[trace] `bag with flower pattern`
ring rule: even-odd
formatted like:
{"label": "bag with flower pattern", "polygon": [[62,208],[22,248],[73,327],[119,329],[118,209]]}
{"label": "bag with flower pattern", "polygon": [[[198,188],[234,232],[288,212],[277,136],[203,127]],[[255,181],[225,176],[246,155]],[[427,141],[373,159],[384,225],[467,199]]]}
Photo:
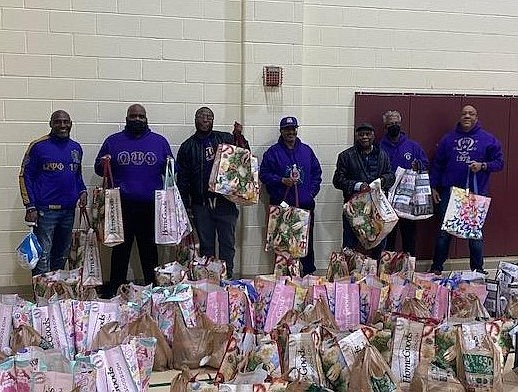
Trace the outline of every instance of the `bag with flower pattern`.
{"label": "bag with flower pattern", "polygon": [[362,246],[367,250],[376,247],[390,233],[397,223],[399,218],[392,206],[385,195],[381,187],[381,180],[378,178],[369,184],[370,188],[369,191],[359,192],[353,195],[349,201],[344,204],[344,213],[354,232]]}
{"label": "bag with flower pattern", "polygon": [[491,198],[483,195],[478,195],[477,177],[475,173],[473,177],[474,192],[469,191],[469,173],[465,189],[454,187],[451,188],[451,193],[441,229],[457,237],[465,239],[482,239],[482,230],[490,204]]}
{"label": "bag with flower pattern", "polygon": [[259,169],[257,158],[253,156],[249,150],[229,144],[219,144],[216,153],[209,180],[209,191],[221,194],[234,203],[241,205],[250,205],[257,204],[259,199],[259,179],[258,175]]}
{"label": "bag with flower pattern", "polygon": [[270,205],[269,209],[265,251],[273,250],[277,252],[288,252],[292,257],[297,258],[305,257],[307,255],[310,224],[310,211],[304,209],[298,208],[298,194],[297,187],[295,184],[296,206],[290,206],[284,202],[279,205]]}

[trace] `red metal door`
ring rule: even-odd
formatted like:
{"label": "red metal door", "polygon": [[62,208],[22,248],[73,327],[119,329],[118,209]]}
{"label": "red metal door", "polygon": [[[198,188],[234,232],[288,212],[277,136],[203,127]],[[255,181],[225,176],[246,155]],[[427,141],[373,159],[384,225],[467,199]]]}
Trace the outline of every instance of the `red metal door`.
{"label": "red metal door", "polygon": [[[355,124],[366,121],[371,123],[378,129],[377,138],[382,136],[382,113],[388,110],[399,110],[403,118],[403,128],[411,138],[419,142],[431,161],[434,156],[437,144],[443,135],[454,127],[459,118],[460,110],[465,104],[471,104],[476,107],[483,127],[499,139],[505,154],[505,168],[502,172],[492,174],[490,186],[492,201],[484,231],[485,239],[485,256],[518,255],[518,235],[513,234],[518,230],[518,214],[509,209],[515,202],[512,195],[518,195],[518,156],[510,156],[509,146],[518,144],[518,130],[518,98],[491,96],[424,95],[357,93],[355,103]],[[426,221],[418,222],[417,237],[417,259],[432,259],[435,236],[440,222],[433,218]],[[450,257],[465,257],[469,255],[466,241],[453,239]]]}

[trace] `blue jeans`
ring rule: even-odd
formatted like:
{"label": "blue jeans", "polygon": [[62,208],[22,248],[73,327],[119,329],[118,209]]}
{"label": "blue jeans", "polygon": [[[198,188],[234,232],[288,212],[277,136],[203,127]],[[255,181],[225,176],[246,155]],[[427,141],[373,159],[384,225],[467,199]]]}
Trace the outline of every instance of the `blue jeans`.
{"label": "blue jeans", "polygon": [[63,269],[69,254],[75,213],[75,209],[67,209],[53,210],[46,208],[38,209],[38,218],[37,225],[33,230],[43,250],[42,254],[36,266],[32,271],[33,276],[43,273],[60,269]]}
{"label": "blue jeans", "polygon": [[[234,203],[218,199],[215,209],[207,205],[196,204],[192,205],[193,220],[200,242],[200,252],[202,256],[215,256],[226,262],[228,277],[232,276],[234,264],[235,248],[235,228],[239,212]],[[216,232],[218,237],[219,252],[219,256],[216,255]]]}
{"label": "blue jeans", "polygon": [[[359,243],[359,241],[356,235],[353,231],[345,215],[343,213],[342,217],[343,223],[343,237],[342,248],[346,247],[352,249],[356,249]],[[384,250],[386,245],[386,238],[384,238],[378,245],[370,250],[371,257],[379,261],[381,254]]]}
{"label": "blue jeans", "polygon": [[[433,261],[431,268],[432,271],[442,271],[444,262],[448,259],[450,243],[451,243],[452,235],[443,230],[439,230],[439,233],[436,238],[434,250]],[[483,269],[483,240],[470,239],[468,241],[470,256],[470,270]],[[441,226],[443,221],[449,200],[451,190],[449,188],[440,190],[440,196],[441,200],[437,207],[436,215],[438,216]]]}

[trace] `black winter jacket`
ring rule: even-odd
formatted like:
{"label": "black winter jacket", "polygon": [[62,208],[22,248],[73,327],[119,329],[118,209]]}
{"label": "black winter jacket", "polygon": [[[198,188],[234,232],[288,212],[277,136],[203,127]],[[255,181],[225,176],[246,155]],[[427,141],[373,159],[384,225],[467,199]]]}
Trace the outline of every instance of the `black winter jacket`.
{"label": "black winter jacket", "polygon": [[[204,171],[204,138],[200,137],[195,133],[181,144],[177,156],[176,164],[177,174],[177,184],[183,201],[186,208],[191,208],[192,204],[198,204],[207,205],[208,198],[212,199],[217,198],[217,205],[228,204],[234,204],[221,195],[208,191],[208,186],[209,176]],[[227,132],[211,131],[210,135],[207,136],[215,154],[218,144],[222,143],[236,145],[249,149],[248,143],[241,134],[238,139],[232,134]]]}
{"label": "black winter jacket", "polygon": [[344,198],[344,202],[347,202],[356,191],[354,189],[356,182],[363,182],[370,183],[380,177],[382,189],[386,191],[392,186],[395,180],[395,176],[392,172],[388,155],[376,145],[374,145],[374,153],[378,153],[378,174],[373,178],[370,177],[360,156],[361,153],[356,146],[351,147],[341,152],[338,157],[335,172],[333,178],[333,184],[336,189],[342,190]]}

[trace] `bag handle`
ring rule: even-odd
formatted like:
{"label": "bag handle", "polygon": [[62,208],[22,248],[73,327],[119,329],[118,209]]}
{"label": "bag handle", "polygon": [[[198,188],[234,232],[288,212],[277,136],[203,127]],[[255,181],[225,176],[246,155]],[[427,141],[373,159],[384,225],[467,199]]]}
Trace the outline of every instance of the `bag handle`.
{"label": "bag handle", "polygon": [[173,187],[175,185],[174,170],[175,159],[171,156],[168,156],[167,158],[165,172],[164,181],[164,185],[163,189],[166,190]]}
{"label": "bag handle", "polygon": [[[296,182],[294,186],[295,192],[295,207],[299,208],[299,196],[297,184]],[[283,200],[285,200],[289,192],[289,190],[293,187],[287,187],[286,185],[286,190],[284,195]]]}
{"label": "bag handle", "polygon": [[114,188],[113,176],[112,173],[111,166],[110,162],[111,158],[104,158],[102,162],[103,162],[103,181],[102,185],[103,189],[112,188]]}
{"label": "bag handle", "polygon": [[[478,194],[478,188],[477,177],[477,173],[473,173],[473,193]],[[466,190],[466,194],[469,194],[469,192],[470,176],[471,170],[469,166],[468,165],[468,170],[465,189]]]}
{"label": "bag handle", "polygon": [[418,172],[416,173],[421,173],[423,170],[423,165],[421,160],[419,159],[415,159],[414,161],[416,164],[416,169],[414,171]]}
{"label": "bag handle", "polygon": [[84,207],[80,207],[79,216],[79,228],[83,227],[82,226],[83,218],[86,223],[87,223],[87,227],[90,228],[92,227],[90,221],[89,216],[87,211],[86,206],[82,206]]}

